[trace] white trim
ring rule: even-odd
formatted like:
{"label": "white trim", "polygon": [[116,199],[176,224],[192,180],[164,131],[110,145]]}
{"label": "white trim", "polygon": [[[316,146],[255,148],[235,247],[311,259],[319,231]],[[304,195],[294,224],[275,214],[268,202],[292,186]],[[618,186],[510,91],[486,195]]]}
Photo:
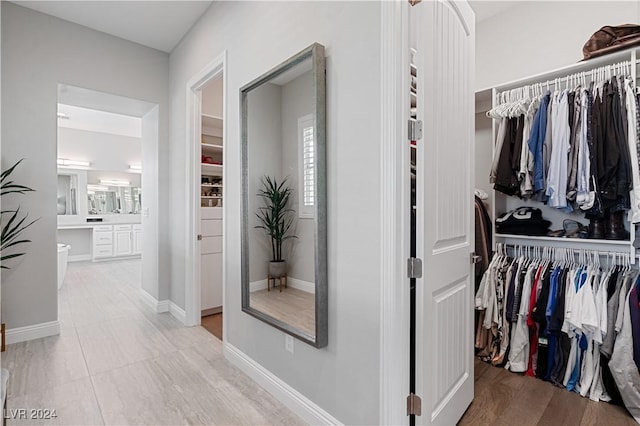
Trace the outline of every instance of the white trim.
{"label": "white trim", "polygon": [[225,358],[240,369],[252,379],[260,385],[279,401],[309,424],[316,425],[342,425],[342,423],[313,402],[242,352],[237,348],[226,342],[223,345]]}
{"label": "white trim", "polygon": [[186,319],[186,315],[185,310],[184,310],[177,305],[172,301],[169,301],[168,310],[169,313],[175,318],[183,324],[185,324]]}
{"label": "white trim", "polygon": [[314,283],[294,278],[288,278],[287,283],[288,287],[294,288],[308,293],[315,294],[315,285]]}
{"label": "white trim", "polygon": [[170,301],[168,300],[159,301],[145,290],[141,288],[140,291],[140,297],[143,302],[152,309],[152,311],[156,313],[160,313],[169,312],[169,305]]}
{"label": "white trim", "polygon": [[92,258],[91,254],[85,254],[83,255],[69,255],[68,258],[68,262],[75,262],[88,261],[92,260]]}
{"label": "white trim", "polygon": [[60,326],[59,321],[54,321],[42,323],[33,325],[15,328],[6,330],[6,344],[10,344],[28,341],[41,338],[58,335],[60,334]]}
{"label": "white trim", "polygon": [[380,267],[381,287],[380,310],[381,314],[380,329],[380,365],[379,424],[408,425],[406,413],[406,398],[409,388],[409,283],[404,266],[409,255],[410,235],[410,162],[407,129],[410,102],[409,95],[410,60],[409,21],[410,8],[408,2],[386,2],[381,2],[381,116],[386,118],[380,124],[381,143],[380,178],[382,212],[380,225],[381,247],[381,262]]}
{"label": "white trim", "polygon": [[250,292],[251,293],[258,291],[267,289],[267,279],[265,279],[258,281],[250,282],[249,286]]}
{"label": "white trim", "polygon": [[[186,211],[185,230],[186,263],[185,274],[185,317],[184,324],[188,326],[200,325],[201,319],[200,244],[196,237],[199,233],[200,223],[200,154],[196,152],[196,147],[199,146],[201,135],[201,91],[204,85],[212,79],[222,75],[223,79],[223,112],[226,104],[226,79],[225,75],[227,51],[225,50],[188,81],[186,87],[186,128],[187,188],[185,188],[185,207]],[[226,150],[223,150],[223,175],[227,180],[226,165]],[[223,140],[226,140],[227,126],[223,126]],[[225,282],[224,261],[224,252],[223,255],[223,283]],[[224,299],[224,284],[223,286],[223,301]],[[227,203],[223,203],[224,209]]]}

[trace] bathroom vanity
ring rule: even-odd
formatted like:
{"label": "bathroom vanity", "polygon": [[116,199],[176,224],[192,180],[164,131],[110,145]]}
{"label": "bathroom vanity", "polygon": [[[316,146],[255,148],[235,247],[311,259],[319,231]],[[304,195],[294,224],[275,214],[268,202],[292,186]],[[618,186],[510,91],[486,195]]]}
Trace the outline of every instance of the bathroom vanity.
{"label": "bathroom vanity", "polygon": [[[141,195],[139,174],[133,174],[80,170],[58,169],[58,202],[57,241],[71,246],[68,261],[98,261],[140,256],[142,252]],[[115,176],[120,180],[110,179],[115,184],[105,184],[104,176]]]}

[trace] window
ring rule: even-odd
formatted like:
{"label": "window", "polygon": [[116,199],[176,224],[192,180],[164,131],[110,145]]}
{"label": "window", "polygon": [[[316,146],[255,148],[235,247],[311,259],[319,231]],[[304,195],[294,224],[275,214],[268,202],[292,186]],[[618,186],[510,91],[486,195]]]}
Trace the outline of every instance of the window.
{"label": "window", "polygon": [[299,177],[298,184],[299,192],[298,196],[299,202],[299,216],[302,218],[313,218],[315,209],[315,147],[315,128],[312,114],[299,118],[298,123],[298,153]]}

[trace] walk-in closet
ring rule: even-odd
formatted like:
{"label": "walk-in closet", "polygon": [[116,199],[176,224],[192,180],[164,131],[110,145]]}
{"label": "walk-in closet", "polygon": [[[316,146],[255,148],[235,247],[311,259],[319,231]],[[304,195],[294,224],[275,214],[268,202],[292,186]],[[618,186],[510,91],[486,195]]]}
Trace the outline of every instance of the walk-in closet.
{"label": "walk-in closet", "polygon": [[[475,300],[476,318],[475,348],[477,360],[519,375],[547,382],[547,392],[552,395],[558,388],[606,406],[590,409],[615,413],[612,418],[627,410],[630,415],[620,417],[622,422],[640,421],[639,394],[640,334],[635,325],[640,318],[636,225],[640,220],[639,127],[640,98],[636,86],[638,49],[627,49],[476,92],[476,149],[486,154],[476,159],[476,199],[488,212],[483,219],[476,218],[476,245],[493,254],[490,261],[478,263]],[[478,415],[477,399],[470,411]]]}

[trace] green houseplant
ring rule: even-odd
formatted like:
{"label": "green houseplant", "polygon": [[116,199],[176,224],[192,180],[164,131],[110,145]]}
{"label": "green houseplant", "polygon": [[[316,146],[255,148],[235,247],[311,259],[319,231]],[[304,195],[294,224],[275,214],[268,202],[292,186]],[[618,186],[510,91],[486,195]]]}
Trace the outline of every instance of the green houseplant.
{"label": "green houseplant", "polygon": [[[21,214],[19,205],[15,210],[3,210],[0,212],[2,221],[2,228],[0,242],[0,268],[5,269],[10,269],[5,265],[5,261],[25,255],[25,252],[11,253],[7,254],[7,249],[31,242],[31,240],[21,238],[22,233],[29,227],[39,219],[28,221],[28,214]],[[9,194],[23,194],[34,191],[32,188],[16,183],[11,179],[11,175],[16,168],[22,161],[21,159],[8,169],[2,172],[0,175],[1,198]]]}
{"label": "green houseplant", "polygon": [[272,277],[280,277],[286,275],[286,262],[282,255],[282,249],[283,241],[297,237],[289,232],[291,232],[294,219],[293,216],[294,210],[289,207],[292,190],[287,184],[287,177],[280,182],[269,176],[265,176],[262,180],[262,187],[257,194],[264,202],[264,206],[259,207],[256,215],[260,224],[255,227],[265,230],[271,241],[271,250],[272,254],[269,266],[269,275]]}

